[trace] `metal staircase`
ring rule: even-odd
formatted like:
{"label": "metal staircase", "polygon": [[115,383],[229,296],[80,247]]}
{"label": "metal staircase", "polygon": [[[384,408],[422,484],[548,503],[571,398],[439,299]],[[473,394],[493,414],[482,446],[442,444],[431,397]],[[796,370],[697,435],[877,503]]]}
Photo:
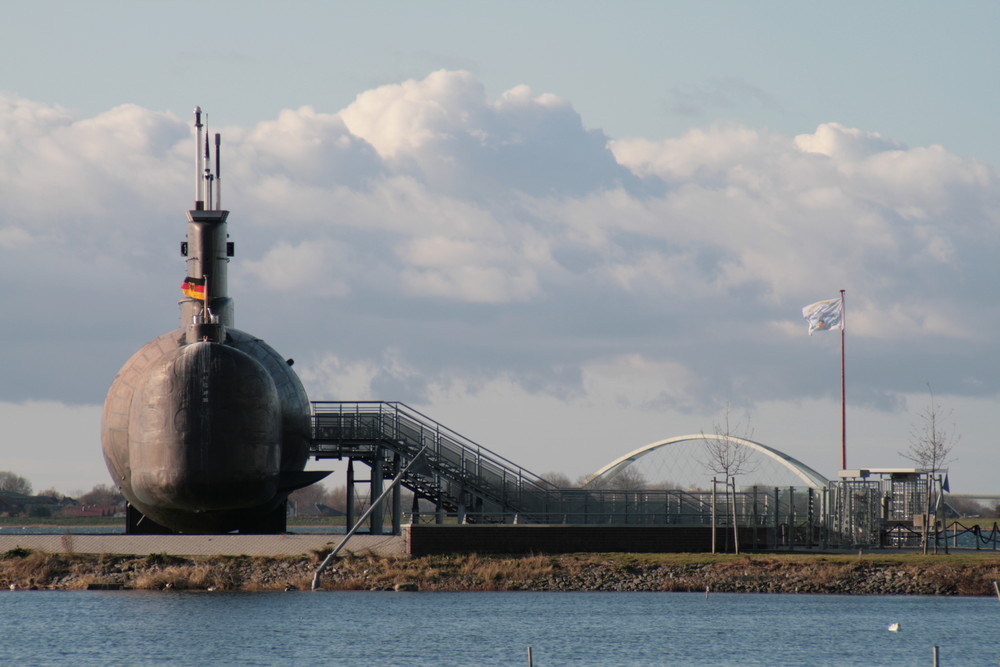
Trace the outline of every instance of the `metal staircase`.
{"label": "metal staircase", "polygon": [[517,515],[529,522],[540,522],[560,506],[560,490],[550,482],[460,435],[421,413],[399,402],[368,401],[354,402],[322,402],[313,402],[313,439],[310,452],[313,457],[358,460],[371,466],[373,485],[398,473],[426,446],[425,458],[405,474],[401,483],[418,497],[432,501],[439,509],[458,514],[469,521],[508,522]]}

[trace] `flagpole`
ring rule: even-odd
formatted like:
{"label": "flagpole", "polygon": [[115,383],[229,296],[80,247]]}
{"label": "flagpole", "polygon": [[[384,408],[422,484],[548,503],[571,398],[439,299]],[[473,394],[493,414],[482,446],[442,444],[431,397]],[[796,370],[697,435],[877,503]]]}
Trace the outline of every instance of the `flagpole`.
{"label": "flagpole", "polygon": [[845,289],[840,289],[841,301],[841,410],[842,432],[842,463],[841,470],[846,469],[846,403],[845,346],[846,322],[845,293]]}

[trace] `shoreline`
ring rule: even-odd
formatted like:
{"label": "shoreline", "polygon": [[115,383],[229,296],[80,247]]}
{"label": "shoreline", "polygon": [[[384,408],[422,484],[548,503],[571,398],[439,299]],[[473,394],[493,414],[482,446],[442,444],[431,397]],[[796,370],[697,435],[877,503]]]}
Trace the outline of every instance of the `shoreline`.
{"label": "shoreline", "polygon": [[[369,591],[706,592],[787,593],[857,595],[995,596],[994,581],[1000,581],[1000,553],[975,553],[932,556],[909,554],[822,555],[600,554],[535,555],[517,557],[468,554],[411,558],[348,554],[334,562],[321,578],[322,590]],[[313,573],[326,553],[292,557],[239,556],[105,555],[61,554],[15,549],[0,555],[0,590],[109,590],[207,590],[242,591],[309,590]]]}

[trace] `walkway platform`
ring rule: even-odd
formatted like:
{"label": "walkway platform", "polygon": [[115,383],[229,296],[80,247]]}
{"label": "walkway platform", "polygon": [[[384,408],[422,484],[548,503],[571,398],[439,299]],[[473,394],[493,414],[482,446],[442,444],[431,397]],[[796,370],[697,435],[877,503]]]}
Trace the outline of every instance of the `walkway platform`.
{"label": "walkway platform", "polygon": [[[336,534],[228,535],[108,535],[66,533],[61,535],[45,534],[0,535],[0,553],[19,548],[51,553],[147,555],[157,553],[185,556],[243,555],[254,556],[297,556],[308,555],[315,551],[328,551],[344,537]],[[344,549],[355,554],[370,553],[381,556],[407,556],[406,540],[402,536],[386,535],[354,535]]]}

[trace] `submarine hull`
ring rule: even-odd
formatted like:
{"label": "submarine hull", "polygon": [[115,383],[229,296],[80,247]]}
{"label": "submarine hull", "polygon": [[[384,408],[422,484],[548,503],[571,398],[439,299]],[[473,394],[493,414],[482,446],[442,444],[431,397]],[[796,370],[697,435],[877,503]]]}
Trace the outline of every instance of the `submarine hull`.
{"label": "submarine hull", "polygon": [[178,329],[150,341],[128,360],[114,380],[106,398],[102,426],[102,444],[107,467],[131,507],[129,532],[183,532],[187,533],[272,532],[284,530],[284,504],[289,492],[316,481],[326,474],[303,471],[309,452],[309,404],[305,391],[294,372],[269,345],[239,330],[227,329],[225,341],[186,343],[184,330]]}

